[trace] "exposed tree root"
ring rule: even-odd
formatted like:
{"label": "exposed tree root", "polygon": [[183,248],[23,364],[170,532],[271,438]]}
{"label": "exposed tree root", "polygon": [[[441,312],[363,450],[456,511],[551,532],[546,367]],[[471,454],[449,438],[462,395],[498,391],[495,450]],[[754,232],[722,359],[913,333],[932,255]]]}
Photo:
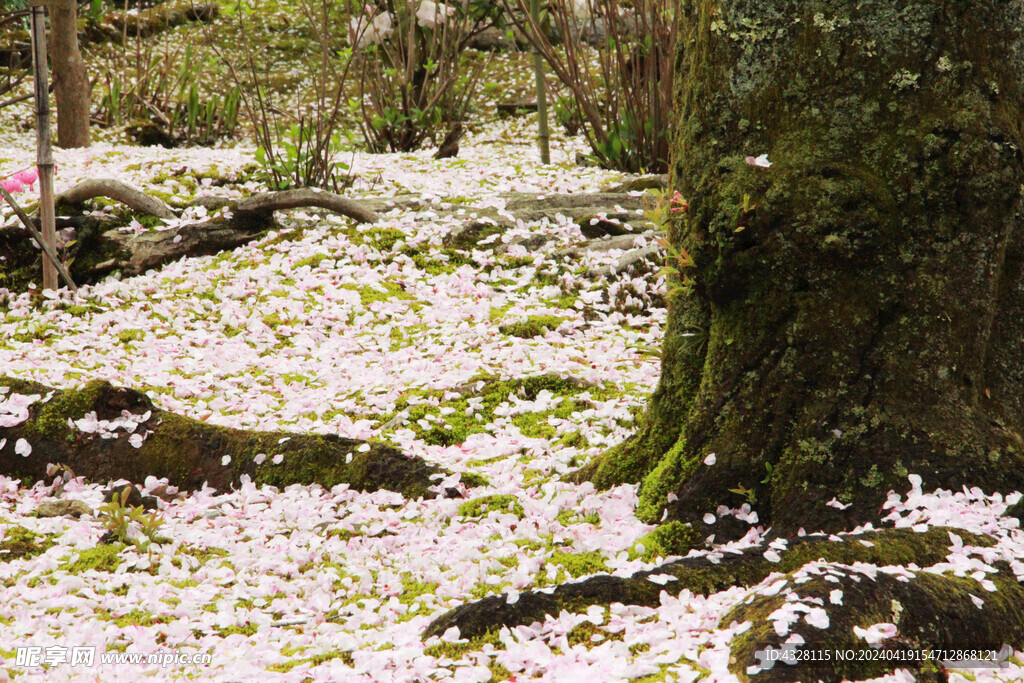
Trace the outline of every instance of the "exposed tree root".
{"label": "exposed tree root", "polygon": [[[58,226],[77,228],[75,242],[65,250],[72,278],[79,284],[94,282],[113,271],[119,271],[126,275],[137,275],[183,257],[210,255],[246,244],[276,226],[274,212],[293,208],[318,207],[338,213],[361,223],[376,222],[380,216],[367,204],[329,192],[300,189],[259,194],[236,201],[200,198],[195,203],[225,210],[207,220],[133,234],[117,230],[90,216],[58,217]],[[95,197],[106,197],[122,203],[137,213],[166,220],[177,218],[174,210],[163,202],[114,179],[90,179],[77,184],[57,197],[58,206],[77,206]],[[0,228],[0,275],[5,276],[4,286],[14,291],[22,291],[37,275],[39,255],[28,243],[31,238],[27,232],[15,227]]]}
{"label": "exposed tree root", "polygon": [[59,195],[55,199],[55,204],[80,205],[90,199],[98,197],[107,197],[123,203],[134,211],[159,218],[171,220],[177,218],[172,209],[160,200],[137,190],[116,179],[88,179],[77,184]]}
{"label": "exposed tree root", "polygon": [[330,192],[308,188],[302,188],[254,195],[241,200],[234,204],[232,211],[243,214],[269,215],[276,211],[304,207],[317,207],[326,209],[353,219],[359,223],[373,223],[379,220],[379,215],[359,202]]}
{"label": "exposed tree root", "polygon": [[[829,539],[819,535],[792,539],[777,563],[767,560],[762,546],[711,560],[706,557],[684,558],[629,577],[598,576],[579,582],[521,594],[512,605],[502,594],[457,607],[433,621],[423,636],[441,635],[450,627],[458,627],[462,638],[476,638],[504,627],[532,624],[562,611],[581,612],[591,605],[630,604],[657,607],[662,591],[710,594],[737,586],[754,586],[775,572],[788,582],[773,595],[752,594],[750,599],[727,614],[721,623],[751,621],[754,626],[733,644],[733,672],[747,677],[747,667],[758,663],[754,653],[768,646],[779,647],[791,633],[798,633],[807,641],[804,651],[819,648],[865,651],[871,648],[852,631],[854,626],[863,628],[885,622],[898,624],[899,636],[885,647],[901,649],[991,647],[998,650],[1004,642],[1016,647],[1024,646],[1024,590],[1006,563],[995,563],[998,573],[988,575],[998,589],[988,593],[976,580],[922,572],[904,582],[883,573],[870,577],[871,571],[856,568],[863,565],[929,567],[946,561],[950,550],[950,532],[960,537],[965,545],[981,548],[993,546],[992,538],[937,526],[921,534],[908,529],[889,529]],[[927,672],[927,662],[910,660],[908,654],[879,659],[854,660],[841,667],[821,667],[821,663],[777,664],[750,679],[755,681],[808,680],[836,680],[876,676],[900,667]],[[820,598],[833,627],[822,630],[800,620],[781,637],[768,617],[784,604],[791,590],[803,598]],[[814,569],[826,562],[835,576],[827,580]],[[831,590],[844,591],[841,604],[833,604]],[[970,598],[972,594],[986,600],[980,610]],[[666,582],[663,575],[675,578]]]}
{"label": "exposed tree root", "polygon": [[34,481],[45,477],[48,464],[60,464],[94,482],[124,478],[141,483],[147,476],[166,477],[172,485],[193,491],[207,484],[219,491],[227,491],[247,475],[254,483],[281,486],[318,483],[328,488],[342,483],[363,491],[385,489],[399,492],[409,498],[432,497],[438,494],[430,489],[443,471],[418,458],[408,457],[389,446],[333,436],[239,430],[214,425],[156,408],[146,395],[131,389],[114,387],[105,381],[93,381],[81,388],[57,391],[36,383],[0,377],[0,399],[16,394],[39,397],[29,405],[28,419],[11,427],[0,427],[0,474]]}

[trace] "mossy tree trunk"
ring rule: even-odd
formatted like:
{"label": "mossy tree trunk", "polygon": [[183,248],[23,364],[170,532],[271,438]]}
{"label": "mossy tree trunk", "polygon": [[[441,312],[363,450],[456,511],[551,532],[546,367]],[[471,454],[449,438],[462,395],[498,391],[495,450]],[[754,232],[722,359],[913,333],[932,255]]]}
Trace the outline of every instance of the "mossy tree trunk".
{"label": "mossy tree trunk", "polygon": [[[670,311],[662,377],[639,435],[585,473],[602,484],[642,480],[642,515],[658,521],[672,493],[667,518],[695,523],[722,503],[734,507],[752,499],[762,519],[783,534],[802,528],[838,529],[875,519],[888,490],[907,491],[907,473],[921,474],[927,487],[979,486],[988,491],[1010,491],[1024,486],[1022,423],[1024,416],[1024,305],[1021,220],[1024,47],[1021,1],[987,0],[965,3],[916,0],[906,3],[774,0],[683,0],[673,178],[691,208],[671,225],[671,243],[692,257],[693,294],[679,297]],[[749,163],[766,153],[771,167]],[[834,498],[850,507],[843,510],[825,504]]]}
{"label": "mossy tree trunk", "polygon": [[[743,680],[768,681],[860,679],[907,667],[921,680],[947,680],[946,664],[894,656],[963,645],[1019,648],[1024,642],[1024,590],[1006,561],[991,564],[992,585],[977,598],[979,582],[941,566],[964,531],[936,526],[919,535],[893,528],[862,535],[801,537],[798,529],[835,531],[878,520],[889,490],[910,490],[909,473],[923,477],[923,488],[977,486],[990,493],[1024,490],[1024,282],[1024,241],[1021,232],[1024,47],[1024,0],[945,1],[747,0],[681,0],[672,181],[690,203],[669,228],[674,254],[688,254],[692,293],[673,298],[664,346],[662,375],[638,434],[575,475],[604,485],[641,481],[641,518],[662,523],[644,542],[659,545],[658,556],[682,555],[713,533],[716,543],[744,535],[753,523],[772,526],[770,536],[789,536],[787,550],[771,560],[763,545],[727,559],[696,557],[661,564],[653,572],[675,576],[678,588],[709,594],[736,585],[755,587],[769,572],[784,571],[782,584],[756,590],[721,618],[721,625],[748,623],[748,629],[731,643],[730,669]],[[471,637],[593,604],[659,604],[662,582],[641,571],[631,577],[600,576],[548,590],[523,593],[511,604],[500,595],[460,606],[435,620],[425,634],[438,636],[453,625]],[[794,649],[771,620],[788,606],[808,612],[798,632],[807,648],[833,652],[865,648],[855,628],[894,623],[899,634],[885,644],[889,659],[771,666],[765,648]],[[750,503],[759,516],[718,514],[718,507]],[[876,574],[871,565],[912,567],[909,577]],[[971,537],[980,548],[994,540]]]}

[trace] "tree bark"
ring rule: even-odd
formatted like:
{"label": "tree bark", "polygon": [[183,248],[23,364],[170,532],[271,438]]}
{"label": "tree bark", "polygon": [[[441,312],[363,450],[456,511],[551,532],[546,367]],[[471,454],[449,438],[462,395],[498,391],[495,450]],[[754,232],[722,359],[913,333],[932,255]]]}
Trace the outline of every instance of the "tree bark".
{"label": "tree bark", "polygon": [[[973,486],[1007,492],[1024,487],[1024,386],[1024,242],[1021,235],[1024,45],[1020,0],[959,3],[919,0],[910,3],[772,0],[719,0],[683,4],[673,182],[690,204],[669,229],[671,244],[692,256],[693,291],[671,306],[660,381],[639,434],[583,473],[602,484],[641,480],[641,514],[649,520],[680,520],[706,530],[700,518],[718,506],[752,502],[760,517],[782,535],[805,528],[837,530],[875,519],[888,490],[907,491],[907,473],[921,474],[927,487]],[[766,153],[770,168],[755,162]]]}
{"label": "tree bark", "polygon": [[58,118],[57,146],[64,148],[85,147],[90,146],[89,122],[90,100],[90,88],[85,64],[79,49],[77,33],[77,3],[73,0],[56,0],[50,7],[51,35],[52,48],[50,52],[53,68],[53,76]]}
{"label": "tree bark", "polygon": [[392,490],[411,498],[458,495],[455,490],[441,490],[432,479],[448,474],[418,457],[408,456],[386,445],[327,435],[239,430],[214,425],[157,408],[146,395],[136,390],[115,387],[104,381],[94,381],[75,389],[55,390],[37,383],[0,376],[0,398],[27,406],[21,421],[8,418],[0,424],[0,474],[33,481],[45,478],[49,464],[59,464],[92,481],[104,481],[125,478],[141,483],[149,476],[166,477],[171,485],[189,491],[208,486],[225,493],[247,477],[257,484],[280,486],[317,483],[329,488],[342,483],[361,491]]}
{"label": "tree bark", "polygon": [[[639,515],[649,521],[666,520],[652,534],[659,556],[683,555],[700,544],[740,538],[756,523],[771,527],[764,540],[787,535],[786,551],[770,557],[762,546],[728,558],[692,557],[658,566],[653,573],[676,577],[670,591],[717,592],[730,585],[753,588],[719,623],[748,625],[731,643],[730,670],[744,681],[856,681],[907,667],[920,680],[947,680],[951,664],[903,658],[956,644],[999,651],[1004,659],[1023,643],[1024,590],[1008,562],[992,562],[991,587],[978,599],[979,582],[949,569],[960,530],[933,527],[915,537],[902,528],[802,539],[798,528],[835,532],[878,519],[889,490],[906,493],[909,473],[921,476],[923,489],[978,487],[990,493],[1024,490],[1024,276],[1024,241],[1021,236],[1024,46],[1022,0],[851,2],[844,0],[681,0],[672,183],[690,203],[669,225],[670,257],[693,285],[671,298],[660,380],[638,434],[576,475],[604,485],[641,481]],[[511,604],[501,595],[460,606],[435,620],[424,635],[440,635],[453,626],[471,637],[597,603],[660,604],[665,579],[644,571],[629,577],[602,576],[520,595]],[[866,647],[855,629],[889,623],[898,629],[880,657],[859,662],[776,664],[768,650],[853,651]],[[802,611],[799,629],[780,634],[772,620],[788,610]],[[738,507],[751,504],[760,520],[720,513],[718,506]],[[770,572],[784,572],[774,590],[754,589]],[[904,567],[906,577],[874,571],[885,565]],[[974,536],[967,542],[992,545],[994,539]]]}

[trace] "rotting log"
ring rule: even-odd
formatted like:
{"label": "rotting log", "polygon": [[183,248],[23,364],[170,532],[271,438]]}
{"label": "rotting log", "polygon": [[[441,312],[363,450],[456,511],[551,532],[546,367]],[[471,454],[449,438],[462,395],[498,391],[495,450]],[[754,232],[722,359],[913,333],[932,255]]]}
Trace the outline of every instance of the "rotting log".
{"label": "rotting log", "polygon": [[[245,477],[255,483],[281,487],[293,484],[319,484],[327,488],[342,484],[361,491],[394,490],[409,498],[436,497],[438,476],[447,473],[417,457],[410,457],[387,445],[330,435],[253,431],[222,427],[157,408],[146,395],[133,389],[116,387],[105,381],[92,381],[77,389],[57,390],[29,381],[0,377],[0,398],[9,404],[13,395],[32,397],[25,420],[8,427],[0,427],[0,474],[30,482],[46,478],[49,464],[58,464],[91,481],[126,479],[140,483],[148,477],[167,478],[170,484],[184,490],[196,490],[208,485],[220,492],[228,491]],[[447,489],[445,495],[458,495],[453,489]]]}

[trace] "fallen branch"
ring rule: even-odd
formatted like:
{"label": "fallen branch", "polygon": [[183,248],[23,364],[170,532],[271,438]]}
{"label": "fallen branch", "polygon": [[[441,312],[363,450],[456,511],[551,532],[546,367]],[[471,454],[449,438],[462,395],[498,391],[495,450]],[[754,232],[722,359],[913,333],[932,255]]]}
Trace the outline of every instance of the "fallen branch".
{"label": "fallen branch", "polygon": [[[768,647],[785,650],[788,634],[798,632],[809,650],[866,650],[868,644],[856,637],[853,628],[885,622],[899,623],[899,637],[886,647],[909,650],[992,647],[998,651],[1005,642],[1016,648],[1024,644],[1024,590],[1007,564],[999,561],[985,578],[994,582],[997,592],[986,591],[977,581],[917,569],[903,580],[872,570],[871,566],[936,566],[949,560],[953,534],[981,555],[995,543],[991,538],[956,529],[935,526],[922,533],[907,529],[887,529],[831,539],[816,535],[791,539],[777,562],[767,560],[762,546],[711,560],[706,557],[685,558],[627,577],[604,576],[523,593],[512,603],[502,594],[459,606],[433,620],[423,637],[443,635],[449,628],[458,627],[460,638],[478,638],[498,630],[543,621],[546,615],[556,616],[562,611],[585,612],[588,606],[617,603],[657,607],[665,590],[674,596],[684,590],[707,595],[738,586],[751,587],[779,572],[782,589],[757,591],[723,617],[722,626],[749,621],[753,626],[732,644],[731,669],[740,676],[750,673],[746,667],[757,665],[757,653]],[[823,662],[804,661],[798,666],[763,667],[754,681],[861,679],[880,675],[897,667],[918,668],[927,662],[894,656],[856,662],[826,670],[814,666]],[[779,636],[769,616],[798,598],[823,611],[804,622],[800,617],[808,611],[797,607],[797,626]],[[841,588],[840,602],[834,602],[832,591]],[[986,600],[978,607],[971,594]],[[831,629],[814,625],[832,621]],[[824,567],[834,576],[826,581]]]}
{"label": "fallen branch", "polygon": [[353,219],[360,223],[374,223],[380,219],[377,213],[358,202],[330,192],[307,188],[295,189],[254,195],[236,202],[232,210],[237,213],[262,214],[270,214],[276,211],[304,207],[317,207],[326,209]]}
{"label": "fallen branch", "polygon": [[97,197],[106,197],[121,202],[134,211],[159,218],[170,220],[177,218],[176,214],[162,201],[133,188],[123,182],[113,179],[90,179],[81,182],[57,196],[55,201],[58,205],[62,203],[74,206],[80,205],[90,199]]}

